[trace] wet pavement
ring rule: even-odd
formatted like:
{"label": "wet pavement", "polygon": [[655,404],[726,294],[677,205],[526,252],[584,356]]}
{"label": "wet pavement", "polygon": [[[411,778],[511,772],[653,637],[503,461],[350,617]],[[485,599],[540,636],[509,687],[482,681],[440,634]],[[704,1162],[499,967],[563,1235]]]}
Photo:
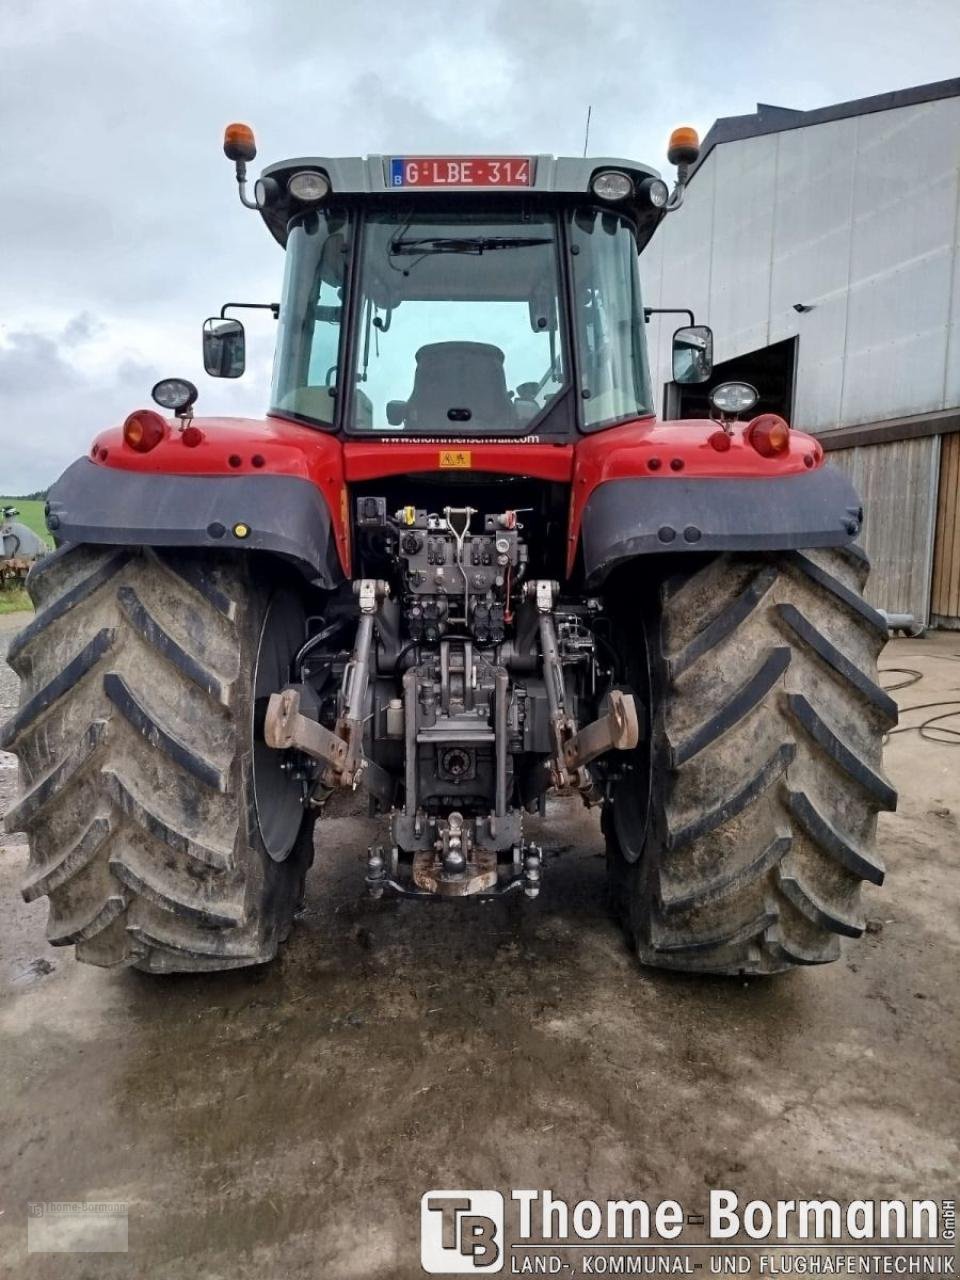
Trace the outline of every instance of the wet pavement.
{"label": "wet pavement", "polygon": [[[334,1280],[419,1276],[419,1199],[431,1187],[548,1188],[570,1200],[674,1197],[702,1213],[710,1187],[734,1187],[742,1196],[937,1197],[956,1194],[960,1090],[957,975],[960,956],[960,746],[932,743],[909,731],[890,740],[886,767],[901,791],[900,812],[880,818],[887,885],[866,889],[869,932],[834,965],[761,981],[691,978],[638,969],[605,911],[601,838],[594,818],[571,803],[556,804],[541,837],[547,851],[544,890],[537,903],[367,904],[361,897],[364,850],[377,826],[349,812],[321,825],[305,913],[278,962],[263,970],[176,979],[92,969],[44,943],[46,901],[25,905],[18,894],[27,852],[19,836],[0,841],[0,1275],[14,1277],[329,1277]],[[129,1254],[27,1254],[27,1205],[33,1201],[111,1200],[129,1203]],[[923,680],[895,694],[903,706],[960,696],[960,634],[891,644],[881,666],[922,670]],[[0,663],[0,719],[10,712],[17,683]],[[15,781],[11,758],[0,755],[0,803],[9,804]],[[0,645],[23,622],[0,617]],[[908,725],[935,711],[905,715]]]}

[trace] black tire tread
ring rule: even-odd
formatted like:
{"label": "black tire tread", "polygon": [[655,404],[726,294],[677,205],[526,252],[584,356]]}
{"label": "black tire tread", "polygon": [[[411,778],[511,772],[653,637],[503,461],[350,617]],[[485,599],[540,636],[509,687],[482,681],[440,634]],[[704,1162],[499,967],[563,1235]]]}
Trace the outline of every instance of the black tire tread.
{"label": "black tire tread", "polygon": [[125,618],[144,640],[179,671],[217,701],[226,706],[229,702],[229,684],[222,681],[215,672],[200,662],[176,641],[143,604],[134,587],[130,585],[122,585],[117,592],[118,602]]}
{"label": "black tire tread", "polygon": [[675,746],[671,745],[671,764],[676,768],[704,750],[748,715],[767,695],[789,665],[791,651],[783,645],[772,649],[762,664],[720,709],[715,711],[686,738]]}
{"label": "black tire tread", "polygon": [[33,727],[37,719],[52,709],[59,700],[72,692],[77,683],[94,668],[113,645],[115,633],[112,628],[102,628],[84,648],[59,672],[29,698],[0,730],[0,748],[13,751],[21,737]]}
{"label": "black tire tread", "polygon": [[3,739],[19,756],[23,795],[6,818],[7,831],[25,830],[31,849],[24,898],[49,897],[48,939],[53,945],[75,945],[78,959],[101,965],[130,965],[154,972],[224,969],[268,961],[290,929],[307,856],[302,839],[290,865],[271,862],[250,830],[250,682],[239,677],[251,668],[258,590],[247,561],[141,549],[63,547],[38,565],[26,584],[39,612],[12,645],[13,663],[22,679],[21,707],[3,731]]}
{"label": "black tire tread", "polygon": [[200,753],[195,751],[157,714],[149,710],[142,700],[133,692],[123,677],[114,672],[109,672],[102,678],[105,694],[129,724],[155,748],[163,752],[172,763],[185,769],[207,786],[219,792],[226,792],[227,779],[224,773]]}
{"label": "black tire tread", "polygon": [[869,564],[859,548],[718,557],[661,588],[658,620],[648,626],[661,692],[653,717],[655,787],[649,837],[641,857],[624,857],[619,841],[630,839],[614,820],[606,822],[611,883],[642,962],[657,966],[717,973],[758,974],[831,961],[839,955],[839,939],[863,933],[860,882],[882,883],[884,869],[874,847],[877,813],[896,807],[896,793],[881,769],[882,735],[896,721],[896,704],[877,684],[876,661],[887,634],[881,617],[860,596]]}
{"label": "black tire tread", "polygon": [[119,570],[130,557],[129,551],[119,551],[105,558],[91,571],[58,596],[49,595],[47,577],[54,571],[60,569],[71,548],[61,548],[37,562],[30,571],[27,581],[28,590],[37,608],[37,612],[29,624],[12,639],[7,654],[7,662],[20,675],[25,675],[25,664],[30,647],[50,626],[92,595]]}

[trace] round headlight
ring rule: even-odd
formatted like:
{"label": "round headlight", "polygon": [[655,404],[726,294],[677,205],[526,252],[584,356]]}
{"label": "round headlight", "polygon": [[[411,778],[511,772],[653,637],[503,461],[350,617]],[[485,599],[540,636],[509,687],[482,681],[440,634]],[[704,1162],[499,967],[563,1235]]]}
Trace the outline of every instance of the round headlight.
{"label": "round headlight", "polygon": [[745,382],[731,381],[719,385],[712,390],[709,397],[711,406],[720,413],[735,415],[746,412],[753,408],[758,399],[758,392],[752,385]]}
{"label": "round headlight", "polygon": [[655,208],[663,208],[667,203],[669,195],[667,184],[659,178],[647,178],[640,184],[639,195]]}
{"label": "round headlight", "polygon": [[159,381],[153,388],[151,394],[154,401],[163,408],[176,412],[180,412],[190,406],[196,401],[198,394],[197,388],[188,380],[177,378],[169,378]]}
{"label": "round headlight", "polygon": [[329,194],[330,188],[329,182],[325,175],[319,172],[307,170],[295,173],[288,180],[287,187],[289,194],[303,203],[316,203],[321,201]]}
{"label": "round headlight", "polygon": [[254,186],[254,198],[259,208],[263,209],[275,203],[279,199],[281,192],[280,186],[275,179],[269,177],[258,179]]}
{"label": "round headlight", "polygon": [[600,199],[611,201],[619,201],[627,198],[633,193],[634,187],[632,179],[626,174],[618,171],[603,171],[594,177],[591,186],[594,195]]}

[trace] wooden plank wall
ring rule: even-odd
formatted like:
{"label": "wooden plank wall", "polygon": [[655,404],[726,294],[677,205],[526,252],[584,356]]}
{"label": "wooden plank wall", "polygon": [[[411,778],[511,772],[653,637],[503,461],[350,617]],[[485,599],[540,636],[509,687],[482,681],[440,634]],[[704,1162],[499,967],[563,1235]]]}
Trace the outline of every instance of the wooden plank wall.
{"label": "wooden plank wall", "polygon": [[931,603],[932,620],[935,625],[960,628],[960,432],[942,437],[939,487],[937,508]]}
{"label": "wooden plank wall", "polygon": [[930,600],[937,485],[940,451],[940,436],[834,450],[827,454],[827,461],[846,472],[863,500],[865,515],[862,542],[871,562],[871,571],[865,597],[877,607],[893,613],[909,613],[924,627],[930,620]]}

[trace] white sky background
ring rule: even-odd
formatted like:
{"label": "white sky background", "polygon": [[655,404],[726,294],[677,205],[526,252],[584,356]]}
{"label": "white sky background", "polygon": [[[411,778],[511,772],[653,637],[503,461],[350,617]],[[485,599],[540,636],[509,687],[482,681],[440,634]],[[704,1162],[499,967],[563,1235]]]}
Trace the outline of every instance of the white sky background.
{"label": "white sky background", "polygon": [[468,6],[441,0],[256,0],[1,0],[0,25],[0,494],[22,493],[49,484],[97,433],[149,399],[149,388],[159,376],[186,375],[201,388],[197,412],[260,415],[266,406],[274,327],[268,314],[247,313],[248,373],[237,384],[207,378],[201,370],[200,322],[227,300],[271,301],[279,298],[283,256],[256,214],[239,206],[231,165],[220,151],[223,125],[237,118],[256,129],[259,165],[295,155],[432,152],[581,153],[586,104],[593,103],[590,153],[628,156],[666,170],[663,149],[671,127],[688,122],[704,133],[716,117],[753,112],[758,101],[805,109],[951,77],[960,73],[960,3],[944,0],[718,0],[712,4],[657,0],[475,0]]}

